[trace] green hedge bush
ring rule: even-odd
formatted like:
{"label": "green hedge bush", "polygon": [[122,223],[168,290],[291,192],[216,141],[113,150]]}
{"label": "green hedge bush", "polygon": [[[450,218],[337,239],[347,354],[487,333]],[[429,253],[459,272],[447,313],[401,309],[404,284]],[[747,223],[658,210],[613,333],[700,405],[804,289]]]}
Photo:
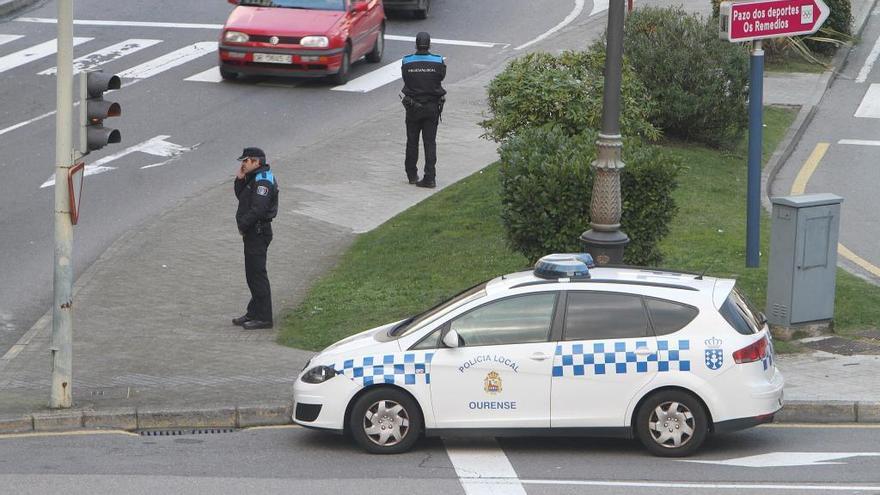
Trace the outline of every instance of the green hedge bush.
{"label": "green hedge bush", "polygon": [[[549,126],[523,129],[499,147],[502,206],[502,219],[507,239],[511,246],[533,262],[547,253],[581,251],[579,236],[589,228],[589,215],[593,178],[591,164],[596,154],[596,132],[590,131],[572,136],[561,126]],[[672,194],[677,186],[677,176],[682,163],[658,147],[640,144],[638,140],[627,139],[623,148],[623,158],[626,165],[621,174],[622,213],[621,228],[633,239],[625,251],[624,262],[637,265],[659,265],[663,260],[657,243],[669,233],[669,225],[677,210]]]}
{"label": "green hedge bush", "polygon": [[[488,105],[491,117],[479,123],[485,130],[484,137],[500,142],[528,127],[539,127],[546,124],[558,125],[571,135],[590,129],[599,129],[601,120],[604,79],[604,47],[594,46],[591,50],[577,52],[567,51],[558,56],[546,53],[533,53],[511,61],[505,69],[493,79],[488,88]],[[623,135],[656,140],[661,134],[649,121],[656,108],[649,96],[649,92],[635,74],[630,66],[625,63],[623,72],[621,128]]]}
{"label": "green hedge bush", "polygon": [[804,41],[806,45],[812,52],[828,55],[834,54],[837,48],[835,44],[820,40],[824,37],[846,41],[852,33],[852,27],[853,19],[850,0],[824,0],[831,10],[828,19],[823,23],[822,29],[829,28],[834,32],[842,34],[843,36],[837,35],[833,33],[818,32],[813,35],[801,37]]}
{"label": "green hedge bush", "polygon": [[747,110],[749,63],[746,47],[718,39],[718,27],[713,20],[705,20],[678,7],[666,8],[645,7],[634,10],[627,18],[624,40],[625,50],[629,61],[641,80],[652,82],[648,87],[652,100],[656,101],[658,110],[653,114],[652,123],[668,135],[719,147],[732,147],[738,140],[748,125]]}

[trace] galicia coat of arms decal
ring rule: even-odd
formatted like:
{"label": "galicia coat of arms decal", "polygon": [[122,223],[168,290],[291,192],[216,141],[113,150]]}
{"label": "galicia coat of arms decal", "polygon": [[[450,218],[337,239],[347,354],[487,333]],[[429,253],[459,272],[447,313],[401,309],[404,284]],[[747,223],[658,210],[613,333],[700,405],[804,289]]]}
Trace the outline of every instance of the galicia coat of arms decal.
{"label": "galicia coat of arms decal", "polygon": [[713,337],[704,341],[706,346],[705,353],[705,365],[711,370],[717,370],[721,368],[723,364],[723,357],[722,340],[715,337]]}
{"label": "galicia coat of arms decal", "polygon": [[500,374],[494,371],[489,372],[484,380],[484,390],[486,393],[494,395],[500,393],[502,390],[502,380]]}

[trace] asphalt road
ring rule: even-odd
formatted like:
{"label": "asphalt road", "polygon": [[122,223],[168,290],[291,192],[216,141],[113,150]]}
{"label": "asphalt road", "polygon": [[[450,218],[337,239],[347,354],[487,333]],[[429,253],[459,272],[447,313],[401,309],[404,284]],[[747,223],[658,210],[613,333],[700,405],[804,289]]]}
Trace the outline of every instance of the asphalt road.
{"label": "asphalt road", "polygon": [[[182,201],[232,177],[241,147],[259,144],[272,156],[295,156],[296,149],[332,135],[382,108],[398,104],[399,80],[365,93],[334,91],[323,81],[295,81],[271,78],[228,83],[185,80],[216,67],[216,54],[210,49],[201,56],[146,77],[124,79],[126,87],[107,96],[123,105],[123,117],[105,122],[121,130],[124,141],[88,156],[87,165],[103,159],[104,172],[85,178],[80,224],[75,228],[74,265],[77,276],[124,233]],[[55,19],[57,6],[49,0],[0,23],[0,181],[0,356],[50,308],[52,297],[53,233],[53,188],[41,186],[54,175],[54,125],[55,76],[40,73],[55,66],[55,55],[33,56],[17,66],[7,57],[53,41],[57,25],[45,22],[25,22],[28,18]],[[485,42],[481,46],[435,43],[434,51],[448,57],[448,84],[473,76],[559,23],[573,10],[576,1],[434,0],[430,19],[421,22],[407,17],[389,17],[387,34],[412,37],[419,31],[428,30],[435,39]],[[143,48],[100,65],[107,72],[118,73],[182,50],[217,41],[221,25],[232,7],[224,2],[182,2],[166,0],[143,2],[76,1],[74,15],[77,20],[184,23],[203,26],[103,25],[86,22],[76,25],[73,36],[85,39],[73,50],[76,58],[128,40],[142,40]],[[383,64],[356,63],[352,78],[367,74],[414,51],[410,41],[388,40]]]}
{"label": "asphalt road", "polygon": [[[119,433],[49,436],[0,436],[0,485],[9,493],[25,494],[50,493],[214,493],[414,493],[425,494],[480,493],[577,494],[706,493],[880,493],[880,428],[767,426],[734,434],[712,437],[697,455],[685,460],[650,457],[635,441],[586,439],[422,440],[411,453],[392,456],[375,456],[363,453],[345,438],[295,427],[247,430],[230,433],[159,437],[148,437]],[[503,478],[492,476],[507,469]]]}
{"label": "asphalt road", "polygon": [[[868,264],[842,256],[842,261],[864,276],[880,282],[880,224],[876,218],[877,186],[880,181],[880,169],[877,164],[880,129],[880,64],[876,64],[880,49],[880,16],[876,7],[868,19],[858,44],[854,48],[847,62],[818,106],[813,119],[772,189],[772,195],[782,196],[791,194],[798,175],[813,155],[820,157],[814,172],[803,175],[806,193],[833,193],[843,197],[840,231],[840,243]],[[814,155],[823,145],[829,145],[824,154]]]}

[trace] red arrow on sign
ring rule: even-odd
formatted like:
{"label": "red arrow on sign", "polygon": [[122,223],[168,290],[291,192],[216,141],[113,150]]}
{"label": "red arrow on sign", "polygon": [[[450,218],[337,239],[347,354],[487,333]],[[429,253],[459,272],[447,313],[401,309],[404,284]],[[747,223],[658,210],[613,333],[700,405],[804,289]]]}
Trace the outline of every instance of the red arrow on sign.
{"label": "red arrow on sign", "polygon": [[720,38],[733,42],[740,42],[779,37],[812,34],[818,30],[830,14],[830,8],[821,0],[736,0],[722,2],[720,6]]}

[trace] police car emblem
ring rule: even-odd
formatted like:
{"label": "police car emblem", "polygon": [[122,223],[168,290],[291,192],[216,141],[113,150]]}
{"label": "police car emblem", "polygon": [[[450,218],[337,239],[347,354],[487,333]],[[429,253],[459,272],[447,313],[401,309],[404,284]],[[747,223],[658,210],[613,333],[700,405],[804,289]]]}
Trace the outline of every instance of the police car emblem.
{"label": "police car emblem", "polygon": [[723,364],[723,349],[721,349],[722,340],[715,337],[713,337],[704,341],[706,346],[705,355],[705,365],[711,370],[717,370],[721,368]]}
{"label": "police car emblem", "polygon": [[502,390],[502,382],[500,374],[494,371],[489,372],[484,380],[484,390],[486,393],[494,395],[500,393]]}
{"label": "police car emblem", "polygon": [[265,186],[258,186],[256,192],[259,195],[263,196],[267,196],[268,194],[268,188]]}
{"label": "police car emblem", "polygon": [[279,42],[280,41],[278,37],[276,36],[272,36],[271,38],[270,36],[269,42],[273,45],[277,45]]}

